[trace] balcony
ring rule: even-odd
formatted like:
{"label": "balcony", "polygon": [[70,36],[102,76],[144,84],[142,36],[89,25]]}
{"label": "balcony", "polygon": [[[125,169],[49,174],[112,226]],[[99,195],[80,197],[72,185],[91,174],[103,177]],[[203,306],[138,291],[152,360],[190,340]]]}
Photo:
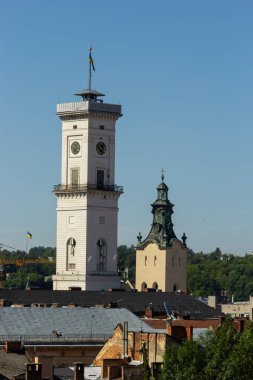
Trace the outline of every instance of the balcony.
{"label": "balcony", "polygon": [[121,105],[103,103],[99,102],[83,101],[81,102],[61,103],[57,105],[57,115],[68,114],[80,112],[98,112],[111,113],[121,115]]}
{"label": "balcony", "polygon": [[53,192],[56,193],[62,193],[81,192],[86,192],[89,190],[105,191],[123,193],[123,186],[111,185],[105,185],[89,184],[85,185],[83,184],[69,185],[65,185],[59,184],[54,186]]}

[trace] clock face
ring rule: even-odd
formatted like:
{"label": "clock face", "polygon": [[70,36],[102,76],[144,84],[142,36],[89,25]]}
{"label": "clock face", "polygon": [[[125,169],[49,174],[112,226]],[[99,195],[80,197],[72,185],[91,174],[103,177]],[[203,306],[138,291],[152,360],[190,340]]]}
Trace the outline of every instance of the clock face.
{"label": "clock face", "polygon": [[96,150],[99,155],[101,155],[105,154],[106,150],[106,145],[102,142],[98,142],[96,146]]}
{"label": "clock face", "polygon": [[78,154],[80,151],[80,146],[79,142],[75,141],[71,144],[71,150],[74,155]]}

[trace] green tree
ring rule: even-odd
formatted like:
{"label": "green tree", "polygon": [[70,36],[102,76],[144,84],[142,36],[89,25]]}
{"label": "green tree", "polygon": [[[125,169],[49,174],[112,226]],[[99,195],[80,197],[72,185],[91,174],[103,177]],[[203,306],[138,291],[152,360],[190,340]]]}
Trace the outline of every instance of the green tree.
{"label": "green tree", "polygon": [[142,368],[143,380],[150,380],[151,378],[151,373],[150,368],[148,362],[148,354],[147,352],[146,343],[144,342],[142,347],[140,351],[142,355],[143,362],[142,364]]}
{"label": "green tree", "polygon": [[118,270],[122,272],[127,268],[128,268],[128,275],[130,280],[133,281],[135,280],[135,266],[136,268],[135,259],[135,249],[133,245],[130,247],[125,246],[127,245],[122,245],[118,247],[117,254],[117,260]]}
{"label": "green tree", "polygon": [[227,365],[227,361],[231,352],[235,346],[237,342],[238,338],[238,334],[233,330],[232,319],[228,318],[222,323],[221,327],[215,330],[210,330],[206,336],[202,340],[202,344],[205,350],[206,365],[204,371],[205,375],[205,379],[212,380],[223,380]]}
{"label": "green tree", "polygon": [[235,300],[239,301],[247,299],[253,290],[252,286],[253,266],[253,255],[238,256],[234,256],[231,254],[222,254],[219,248],[215,248],[217,249],[209,254],[195,253],[189,250],[188,257],[188,272],[187,285],[189,292],[196,296],[205,296],[219,294],[221,290],[227,290],[230,296],[234,295]]}
{"label": "green tree", "polygon": [[253,323],[248,321],[244,330],[241,334],[234,331],[232,320],[228,318],[223,323],[220,328],[210,331],[198,341],[184,341],[181,346],[172,346],[166,352],[164,359],[163,368],[160,379],[163,380],[247,380],[253,380]]}
{"label": "green tree", "polygon": [[237,343],[234,347],[227,361],[226,370],[224,373],[223,380],[252,380],[253,376],[253,326],[252,322],[248,322],[243,333],[239,335]]}
{"label": "green tree", "polygon": [[190,340],[185,340],[181,346],[172,346],[167,350],[165,354],[162,372],[160,376],[160,380],[197,380],[202,379],[202,375],[204,368],[205,359],[203,350],[201,346],[198,342]]}

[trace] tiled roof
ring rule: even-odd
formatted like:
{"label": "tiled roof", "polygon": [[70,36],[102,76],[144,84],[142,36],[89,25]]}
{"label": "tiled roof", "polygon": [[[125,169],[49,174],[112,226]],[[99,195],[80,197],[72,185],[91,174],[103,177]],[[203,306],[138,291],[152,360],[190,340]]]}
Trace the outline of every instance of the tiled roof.
{"label": "tiled roof", "polygon": [[142,292],[120,291],[65,291],[37,290],[31,291],[27,290],[5,289],[0,289],[0,299],[5,299],[8,304],[23,304],[29,306],[33,304],[51,304],[56,303],[60,306],[66,306],[72,303],[79,306],[90,307],[98,305],[108,306],[112,303],[115,303],[117,307],[127,309],[138,315],[143,315],[146,307],[151,306],[154,310],[155,314],[166,314],[165,309],[165,302],[167,310],[169,309],[178,315],[186,315],[193,319],[200,319],[213,318],[223,314],[192,297],[192,296],[181,293],[157,292]]}
{"label": "tiled roof", "polygon": [[26,354],[8,353],[6,352],[2,349],[0,349],[0,379],[5,379],[5,378],[9,379],[25,371],[25,365],[28,361],[25,355]]}

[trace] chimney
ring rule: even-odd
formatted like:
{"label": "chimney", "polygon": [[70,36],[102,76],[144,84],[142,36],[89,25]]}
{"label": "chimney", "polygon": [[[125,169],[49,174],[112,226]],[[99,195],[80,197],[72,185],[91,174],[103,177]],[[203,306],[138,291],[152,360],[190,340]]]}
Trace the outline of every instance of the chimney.
{"label": "chimney", "polygon": [[26,364],[26,367],[25,380],[41,380],[42,376],[42,364],[38,363],[28,363],[30,364]]}
{"label": "chimney", "polygon": [[74,362],[74,380],[84,380],[84,363],[80,362],[76,362],[75,364]]}
{"label": "chimney", "polygon": [[209,306],[215,309],[217,308],[217,297],[215,296],[208,296],[208,306]]}
{"label": "chimney", "polygon": [[123,340],[122,338],[123,342],[123,358],[128,357],[128,323],[126,320],[123,324]]}
{"label": "chimney", "polygon": [[150,304],[145,310],[145,317],[148,318],[153,318],[154,312],[154,310],[151,303]]}

